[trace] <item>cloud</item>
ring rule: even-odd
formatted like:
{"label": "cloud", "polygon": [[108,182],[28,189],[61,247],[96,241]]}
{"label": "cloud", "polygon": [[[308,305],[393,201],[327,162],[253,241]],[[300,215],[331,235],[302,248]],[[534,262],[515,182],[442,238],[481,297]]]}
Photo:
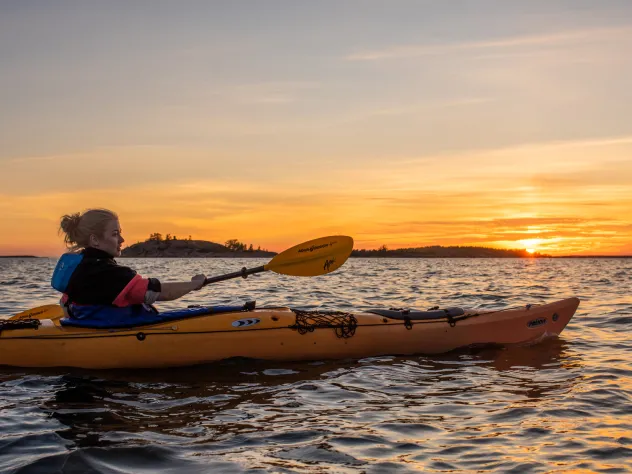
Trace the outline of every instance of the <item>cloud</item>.
{"label": "cloud", "polygon": [[452,53],[492,50],[533,46],[548,46],[577,43],[587,41],[594,42],[606,39],[610,39],[630,35],[632,29],[627,27],[620,28],[596,28],[544,34],[507,37],[491,40],[436,44],[417,44],[401,45],[373,51],[355,53],[348,55],[345,59],[349,61],[374,61],[426,56],[437,56]]}
{"label": "cloud", "polygon": [[491,97],[484,97],[458,97],[434,100],[428,100],[420,103],[376,108],[351,113],[334,120],[335,125],[340,125],[374,118],[405,115],[424,114],[436,112],[437,110],[461,107],[476,106],[484,104],[488,104],[497,100]]}

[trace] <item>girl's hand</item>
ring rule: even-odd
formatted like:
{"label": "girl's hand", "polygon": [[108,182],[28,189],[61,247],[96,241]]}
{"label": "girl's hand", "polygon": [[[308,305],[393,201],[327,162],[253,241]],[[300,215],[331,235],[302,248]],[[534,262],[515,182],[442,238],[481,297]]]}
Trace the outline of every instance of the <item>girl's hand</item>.
{"label": "girl's hand", "polygon": [[198,274],[191,278],[191,281],[194,282],[198,283],[198,286],[195,287],[195,290],[198,290],[202,288],[206,279],[206,276],[203,274]]}

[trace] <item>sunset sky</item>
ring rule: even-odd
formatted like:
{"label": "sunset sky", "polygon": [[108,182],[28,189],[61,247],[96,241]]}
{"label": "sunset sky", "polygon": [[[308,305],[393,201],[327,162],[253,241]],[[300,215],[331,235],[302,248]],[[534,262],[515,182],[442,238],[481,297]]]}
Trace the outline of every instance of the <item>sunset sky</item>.
{"label": "sunset sky", "polygon": [[489,1],[370,1],[55,1],[8,0],[0,2],[0,254],[58,255],[64,250],[57,232],[60,215],[92,207],[107,207],[119,213],[127,244],[145,239],[152,232],[223,242],[231,238],[278,251],[305,240],[332,234],[353,235],[357,248],[469,245],[531,249],[555,255],[582,254],[632,255],[632,2],[627,0]]}

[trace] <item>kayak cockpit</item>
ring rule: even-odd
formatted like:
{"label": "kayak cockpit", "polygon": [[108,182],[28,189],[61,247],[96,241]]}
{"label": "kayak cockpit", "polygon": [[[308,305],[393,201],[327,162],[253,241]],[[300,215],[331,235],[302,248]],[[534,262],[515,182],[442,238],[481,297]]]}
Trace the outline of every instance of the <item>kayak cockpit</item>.
{"label": "kayak cockpit", "polygon": [[240,306],[194,306],[182,309],[161,312],[149,313],[143,313],[137,317],[129,317],[124,319],[112,320],[108,320],[108,318],[99,317],[80,319],[69,317],[62,318],[60,321],[61,326],[96,329],[119,329],[134,328],[190,318],[197,316],[226,313],[254,311],[256,305],[254,301]]}

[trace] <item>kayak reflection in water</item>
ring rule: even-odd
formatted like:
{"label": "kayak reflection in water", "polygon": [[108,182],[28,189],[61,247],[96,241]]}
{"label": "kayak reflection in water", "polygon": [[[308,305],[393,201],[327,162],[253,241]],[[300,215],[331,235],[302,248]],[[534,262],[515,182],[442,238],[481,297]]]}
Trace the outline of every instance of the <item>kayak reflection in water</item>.
{"label": "kayak reflection in water", "polygon": [[118,264],[113,258],[121,256],[121,245],[124,241],[118,217],[114,212],[104,209],[92,209],[79,213],[62,216],[60,224],[60,233],[64,233],[64,240],[70,252],[62,255],[55,269],[51,283],[54,288],[63,293],[61,303],[68,319],[98,319],[104,322],[118,320],[132,316],[137,319],[157,312],[151,305],[157,301],[172,301],[202,287],[206,279],[205,275],[200,274],[193,277],[190,281],[162,283],[157,278],[144,278],[132,269]]}

